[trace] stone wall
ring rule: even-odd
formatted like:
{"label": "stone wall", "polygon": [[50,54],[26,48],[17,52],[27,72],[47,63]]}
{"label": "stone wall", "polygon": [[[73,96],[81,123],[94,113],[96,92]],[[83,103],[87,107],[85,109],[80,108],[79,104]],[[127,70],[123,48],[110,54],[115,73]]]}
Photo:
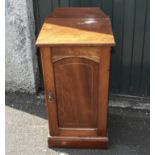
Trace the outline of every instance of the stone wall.
{"label": "stone wall", "polygon": [[35,29],[32,0],[6,0],[6,48],[5,61],[6,67],[5,65],[6,74],[5,72],[6,86],[6,91],[19,91],[32,93],[36,92],[37,80],[38,75],[36,51],[35,48]]}

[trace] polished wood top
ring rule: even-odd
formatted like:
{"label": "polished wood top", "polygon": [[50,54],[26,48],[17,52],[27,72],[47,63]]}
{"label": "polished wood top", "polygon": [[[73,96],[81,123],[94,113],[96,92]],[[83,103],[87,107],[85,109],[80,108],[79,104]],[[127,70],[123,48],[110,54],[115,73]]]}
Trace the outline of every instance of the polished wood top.
{"label": "polished wood top", "polygon": [[48,18],[52,17],[55,18],[53,17],[58,18],[104,18],[109,17],[103,12],[102,12],[100,8],[94,7],[69,7],[71,8],[65,7],[67,8],[63,7],[65,8],[58,8],[53,11],[48,17]]}
{"label": "polished wood top", "polygon": [[[105,18],[103,17],[99,17],[93,18],[89,17],[89,18],[84,17],[84,15],[85,9],[83,9],[83,14],[81,10],[81,15],[78,16],[82,16],[85,18],[77,17],[77,16],[74,18],[70,16],[69,18],[60,18],[61,13],[65,10],[69,10],[71,9],[69,8],[62,9],[61,7],[60,11],[57,9],[54,14],[58,14],[56,12],[59,12],[59,17],[53,17],[49,16],[45,21],[43,25],[37,40],[36,45],[39,46],[53,46],[68,45],[72,45],[99,46],[108,45],[113,46],[115,43],[112,31],[111,24],[109,17],[105,16]],[[64,11],[64,15],[68,16],[69,15],[69,11]],[[91,13],[91,9],[87,7],[86,12],[89,10]],[[92,13],[93,12],[100,9],[92,9]],[[72,7],[71,10],[75,10]],[[76,9],[76,13],[77,11],[79,9]],[[82,8],[80,8],[79,13],[80,11]],[[94,12],[94,17],[95,15],[96,14]]]}

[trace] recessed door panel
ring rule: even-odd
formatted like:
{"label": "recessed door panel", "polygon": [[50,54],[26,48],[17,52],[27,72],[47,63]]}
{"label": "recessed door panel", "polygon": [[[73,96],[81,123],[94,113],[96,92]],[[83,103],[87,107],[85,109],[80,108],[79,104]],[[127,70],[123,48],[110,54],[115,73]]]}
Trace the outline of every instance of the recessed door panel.
{"label": "recessed door panel", "polygon": [[54,75],[55,79],[56,95],[57,108],[58,122],[58,126],[61,128],[97,128],[97,121],[98,117],[97,113],[98,109],[98,67],[99,67],[97,62],[84,58],[75,57],[71,57],[69,58],[65,58],[55,62],[54,65]]}

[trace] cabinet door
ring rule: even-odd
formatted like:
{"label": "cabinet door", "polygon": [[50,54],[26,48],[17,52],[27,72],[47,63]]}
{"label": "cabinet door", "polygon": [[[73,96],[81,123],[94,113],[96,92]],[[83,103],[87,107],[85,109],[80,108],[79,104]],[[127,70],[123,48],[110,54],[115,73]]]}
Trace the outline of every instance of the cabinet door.
{"label": "cabinet door", "polygon": [[56,48],[42,48],[42,58],[44,77],[46,99],[48,111],[48,115],[50,131],[50,135],[55,136],[59,135],[60,136],[106,136],[107,110],[108,83],[109,67],[109,50],[100,48],[90,47],[63,47],[58,47]]}
{"label": "cabinet door", "polygon": [[98,92],[98,63],[92,61],[84,58],[75,57],[71,57],[69,58],[65,58],[55,62],[54,65],[54,74],[56,90],[57,105],[58,119],[58,123],[59,127],[64,128],[95,128],[97,125],[97,112],[98,104],[97,106],[98,100],[97,102],[98,98],[97,96]]}

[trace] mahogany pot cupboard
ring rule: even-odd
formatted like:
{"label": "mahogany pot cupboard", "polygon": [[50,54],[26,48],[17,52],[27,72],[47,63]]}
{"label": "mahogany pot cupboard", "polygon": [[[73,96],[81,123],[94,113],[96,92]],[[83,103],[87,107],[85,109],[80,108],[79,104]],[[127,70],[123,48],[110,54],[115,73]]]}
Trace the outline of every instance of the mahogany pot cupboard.
{"label": "mahogany pot cupboard", "polygon": [[96,148],[107,148],[108,142],[107,122],[108,102],[109,69],[110,61],[111,47],[115,45],[115,42],[112,31],[111,24],[109,17],[98,8],[58,8],[46,18],[39,35],[36,44],[40,48],[42,63],[44,82],[46,103],[47,107],[49,126],[48,146],[51,147]]}

